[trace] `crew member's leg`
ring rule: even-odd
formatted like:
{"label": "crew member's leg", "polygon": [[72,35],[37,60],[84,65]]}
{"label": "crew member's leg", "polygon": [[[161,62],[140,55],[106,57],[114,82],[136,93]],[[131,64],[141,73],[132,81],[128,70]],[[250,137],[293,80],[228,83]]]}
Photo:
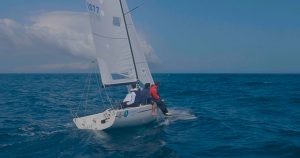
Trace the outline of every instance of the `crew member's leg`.
{"label": "crew member's leg", "polygon": [[152,113],[150,114],[155,115],[157,114],[156,111],[156,106],[155,102],[153,102],[151,103],[152,107]]}
{"label": "crew member's leg", "polygon": [[164,102],[160,100],[159,100],[155,102],[157,103],[157,105],[161,110],[163,113],[164,114],[168,113],[168,111],[166,107]]}

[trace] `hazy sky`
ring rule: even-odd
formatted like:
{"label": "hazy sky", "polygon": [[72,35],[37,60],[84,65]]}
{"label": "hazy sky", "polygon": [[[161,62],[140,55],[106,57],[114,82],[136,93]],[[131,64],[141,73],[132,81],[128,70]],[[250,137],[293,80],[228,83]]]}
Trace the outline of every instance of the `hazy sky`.
{"label": "hazy sky", "polygon": [[[147,56],[150,60],[151,69],[155,72],[179,72],[222,73],[300,73],[300,1],[296,0],[167,0],[146,0],[144,5],[133,13],[133,19],[140,35],[145,41],[145,48],[149,51]],[[1,0],[0,5],[0,72],[4,73],[11,72],[85,72],[88,68],[89,61],[93,59],[93,43],[90,32],[89,20],[87,16],[84,0]],[[131,9],[136,6],[143,0],[127,0]]]}

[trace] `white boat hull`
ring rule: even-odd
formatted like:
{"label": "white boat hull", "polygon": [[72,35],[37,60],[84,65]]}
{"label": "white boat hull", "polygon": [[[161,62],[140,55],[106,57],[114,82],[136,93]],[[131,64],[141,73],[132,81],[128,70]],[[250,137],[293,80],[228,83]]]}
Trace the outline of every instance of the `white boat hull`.
{"label": "white boat hull", "polygon": [[101,113],[96,114],[82,117],[74,118],[73,121],[77,127],[77,128],[81,129],[102,130],[109,128],[114,128],[127,127],[140,125],[149,123],[155,120],[156,120],[156,115],[152,115],[152,105],[150,104],[148,105],[142,105],[138,107],[134,107],[114,110],[115,109],[109,109]]}

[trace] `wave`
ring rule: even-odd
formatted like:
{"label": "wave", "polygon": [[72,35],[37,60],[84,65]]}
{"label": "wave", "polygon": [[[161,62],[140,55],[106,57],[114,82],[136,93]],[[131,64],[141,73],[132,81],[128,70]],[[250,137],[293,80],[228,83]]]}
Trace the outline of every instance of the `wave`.
{"label": "wave", "polygon": [[273,82],[265,81],[251,81],[244,83],[249,86],[255,86],[268,85],[273,84]]}
{"label": "wave", "polygon": [[297,145],[287,142],[283,143],[275,141],[267,141],[263,142],[260,142],[256,144],[244,146],[242,145],[226,145],[216,146],[200,151],[194,153],[195,156],[199,156],[220,157],[240,157],[240,155],[251,155],[254,157],[299,157],[300,149]]}
{"label": "wave", "polygon": [[[196,120],[197,118],[197,116],[196,115],[192,113],[190,109],[169,108],[169,112],[173,114],[171,115],[173,116],[167,117],[160,122],[158,126],[165,126],[178,121],[185,121]],[[162,115],[161,113],[161,116],[162,117],[165,117],[163,116]]]}
{"label": "wave", "polygon": [[188,109],[170,109],[168,110],[172,113],[172,117],[170,117],[171,122],[172,121],[183,120],[193,120],[197,119],[196,115],[195,115]]}
{"label": "wave", "polygon": [[205,90],[207,89],[201,90],[185,89],[184,90],[170,91],[168,91],[169,95],[175,96],[179,95],[180,96],[196,96],[194,95],[199,96],[213,96],[221,94],[217,91]]}

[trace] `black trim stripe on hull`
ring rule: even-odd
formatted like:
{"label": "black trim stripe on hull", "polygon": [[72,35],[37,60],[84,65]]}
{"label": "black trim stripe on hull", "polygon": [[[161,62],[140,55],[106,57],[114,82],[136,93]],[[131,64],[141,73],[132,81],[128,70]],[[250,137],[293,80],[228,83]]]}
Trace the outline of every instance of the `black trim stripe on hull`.
{"label": "black trim stripe on hull", "polygon": [[140,113],[152,110],[153,109],[148,109],[146,110],[140,111],[137,113]]}

